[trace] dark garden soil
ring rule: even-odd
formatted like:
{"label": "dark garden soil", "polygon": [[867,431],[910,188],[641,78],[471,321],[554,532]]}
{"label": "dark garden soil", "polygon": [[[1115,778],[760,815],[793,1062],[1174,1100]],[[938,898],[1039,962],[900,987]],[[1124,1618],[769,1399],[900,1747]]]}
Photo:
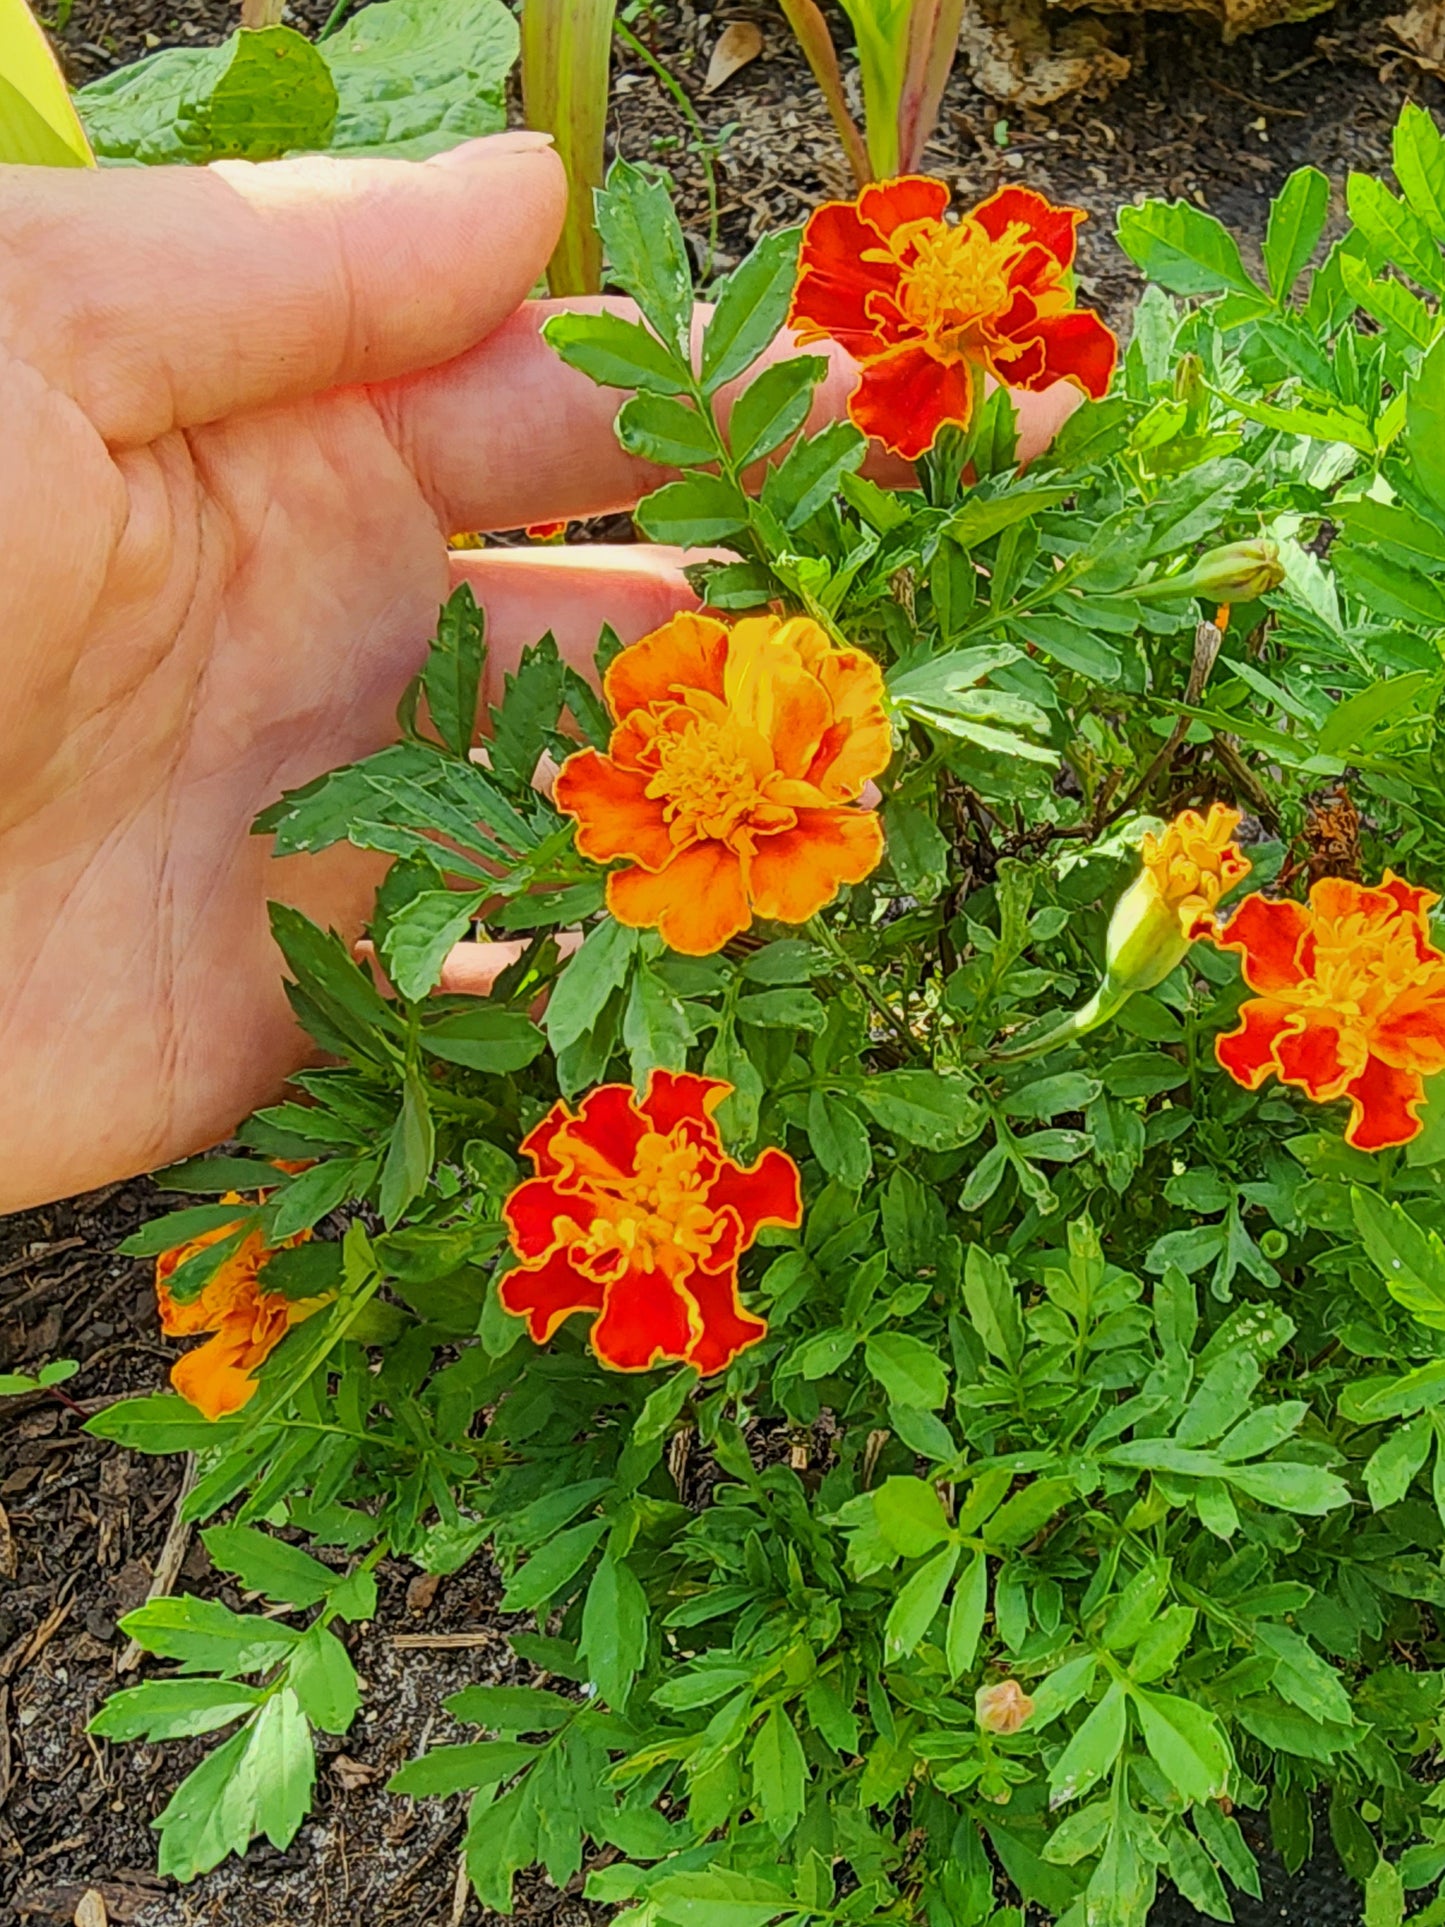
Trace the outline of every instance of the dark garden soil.
{"label": "dark garden soil", "polygon": [[[80,1419],[120,1394],[161,1384],[172,1353],[159,1339],[147,1266],[112,1255],[117,1242],[164,1202],[140,1180],[0,1222],[0,1370],[74,1357],[83,1368],[58,1396],[7,1401],[0,1417],[0,1919],[71,1922],[88,1888],[99,1890],[109,1920],[147,1927],[326,1927],[335,1922],[487,1927],[497,1919],[457,1890],[461,1803],[405,1802],[383,1792],[392,1769],[453,1731],[440,1700],[462,1684],[515,1670],[495,1606],[497,1579],[482,1560],[435,1587],[400,1567],[383,1567],[380,1615],[353,1639],[367,1704],[353,1734],[325,1745],[315,1813],[285,1854],[261,1847],[183,1890],[154,1879],[151,1821],[198,1752],[184,1745],[116,1749],[85,1737],[86,1718],[125,1675],[119,1617],[146,1597],[175,1516],[181,1464],[133,1458],[85,1436]],[[1001,106],[960,75],[927,161],[968,202],[1011,179],[1090,209],[1081,262],[1083,294],[1117,324],[1126,320],[1139,283],[1110,238],[1117,203],[1156,194],[1188,196],[1219,215],[1257,249],[1269,198],[1293,166],[1313,161],[1342,189],[1348,169],[1385,166],[1391,127],[1406,97],[1441,109],[1445,92],[1400,50],[1382,0],[1349,0],[1334,12],[1223,47],[1213,26],[1166,15],[1132,16],[1111,32],[1132,73],[1104,99],[1075,96],[1042,111]],[[613,129],[622,152],[672,167],[702,277],[731,265],[762,230],[797,221],[818,199],[847,186],[828,119],[773,7],[747,0],[714,14],[660,4],[633,24],[693,103],[695,125],[640,56],[619,63]],[[79,84],[156,47],[216,40],[235,22],[230,0],[73,0],[56,35],[71,79]],[[1272,1873],[1264,1906],[1240,1905],[1241,1926],[1355,1927],[1359,1912],[1334,1876],[1299,1887]],[[701,92],[708,61],[724,25],[751,18],[764,29],[764,52],[709,96]],[[606,1915],[540,1880],[519,1890],[519,1917],[535,1927],[581,1927]],[[191,1540],[177,1584],[240,1603]],[[315,28],[329,12],[324,0],[293,0],[288,17]],[[717,198],[716,242],[712,242],[704,155],[711,151]],[[1184,1927],[1191,1911],[1161,1904],[1159,1927]]]}

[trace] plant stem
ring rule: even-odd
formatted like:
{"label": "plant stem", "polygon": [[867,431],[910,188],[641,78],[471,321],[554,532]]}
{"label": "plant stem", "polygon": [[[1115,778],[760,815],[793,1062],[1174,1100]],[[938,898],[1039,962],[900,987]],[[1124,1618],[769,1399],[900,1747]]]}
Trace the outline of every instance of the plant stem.
{"label": "plant stem", "polygon": [[337,31],[343,23],[352,4],[352,0],[336,0],[331,11],[316,38],[317,44],[324,41]]}
{"label": "plant stem", "polygon": [[839,964],[873,1009],[895,1032],[910,1054],[916,1054],[916,1041],[902,1017],[895,1011],[870,979],[863,974],[838,940],[816,915],[805,926],[808,932]]}

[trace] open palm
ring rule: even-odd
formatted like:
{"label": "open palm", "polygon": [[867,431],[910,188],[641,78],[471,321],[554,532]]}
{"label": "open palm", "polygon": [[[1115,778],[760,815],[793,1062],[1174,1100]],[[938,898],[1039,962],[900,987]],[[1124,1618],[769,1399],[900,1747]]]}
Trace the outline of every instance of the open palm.
{"label": "open palm", "polygon": [[[691,600],[675,556],[645,549],[447,554],[447,533],[597,512],[625,504],[657,479],[618,451],[610,430],[617,399],[562,370],[537,335],[546,304],[520,305],[541,272],[563,214],[561,166],[535,136],[479,141],[430,163],[308,161],[106,174],[0,168],[0,589],[7,682],[0,729],[0,1057],[8,1072],[0,1145],[0,1209],[52,1198],[205,1146],[276,1090],[304,1049],[283,994],[264,904],[279,896],[350,935],[360,927],[376,876],[372,860],[347,849],[278,862],[248,825],[277,792],[382,745],[450,586],[469,576],[488,615],[493,679],[545,628],[584,663],[604,618],[626,637],[642,634]],[[1027,434],[1041,440],[1069,403],[1044,396]],[[836,408],[849,376],[841,365],[819,406]]]}

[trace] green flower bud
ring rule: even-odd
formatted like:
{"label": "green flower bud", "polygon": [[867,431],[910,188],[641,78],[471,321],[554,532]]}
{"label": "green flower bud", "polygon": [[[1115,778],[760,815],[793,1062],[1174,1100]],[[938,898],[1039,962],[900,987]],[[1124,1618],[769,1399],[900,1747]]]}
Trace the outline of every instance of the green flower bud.
{"label": "green flower bud", "polygon": [[1228,544],[1208,553],[1186,572],[1137,585],[1128,592],[1137,600],[1157,601],[1188,597],[1203,597],[1225,604],[1253,601],[1279,586],[1286,578],[1277,542],[1264,538]]}

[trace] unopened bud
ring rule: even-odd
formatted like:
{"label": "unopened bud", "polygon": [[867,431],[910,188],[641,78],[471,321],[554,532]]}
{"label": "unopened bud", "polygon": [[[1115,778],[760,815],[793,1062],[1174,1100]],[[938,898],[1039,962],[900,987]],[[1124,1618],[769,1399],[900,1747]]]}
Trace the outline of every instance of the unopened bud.
{"label": "unopened bud", "polygon": [[1006,1679],[978,1690],[975,1703],[977,1723],[983,1731],[999,1735],[1012,1735],[1020,1731],[1034,1711],[1034,1702],[1013,1679]]}
{"label": "unopened bud", "polygon": [[1207,553],[1189,570],[1134,586],[1128,593],[1137,601],[1159,601],[1200,596],[1227,605],[1255,600],[1279,586],[1286,577],[1278,544],[1265,537],[1226,545]]}

